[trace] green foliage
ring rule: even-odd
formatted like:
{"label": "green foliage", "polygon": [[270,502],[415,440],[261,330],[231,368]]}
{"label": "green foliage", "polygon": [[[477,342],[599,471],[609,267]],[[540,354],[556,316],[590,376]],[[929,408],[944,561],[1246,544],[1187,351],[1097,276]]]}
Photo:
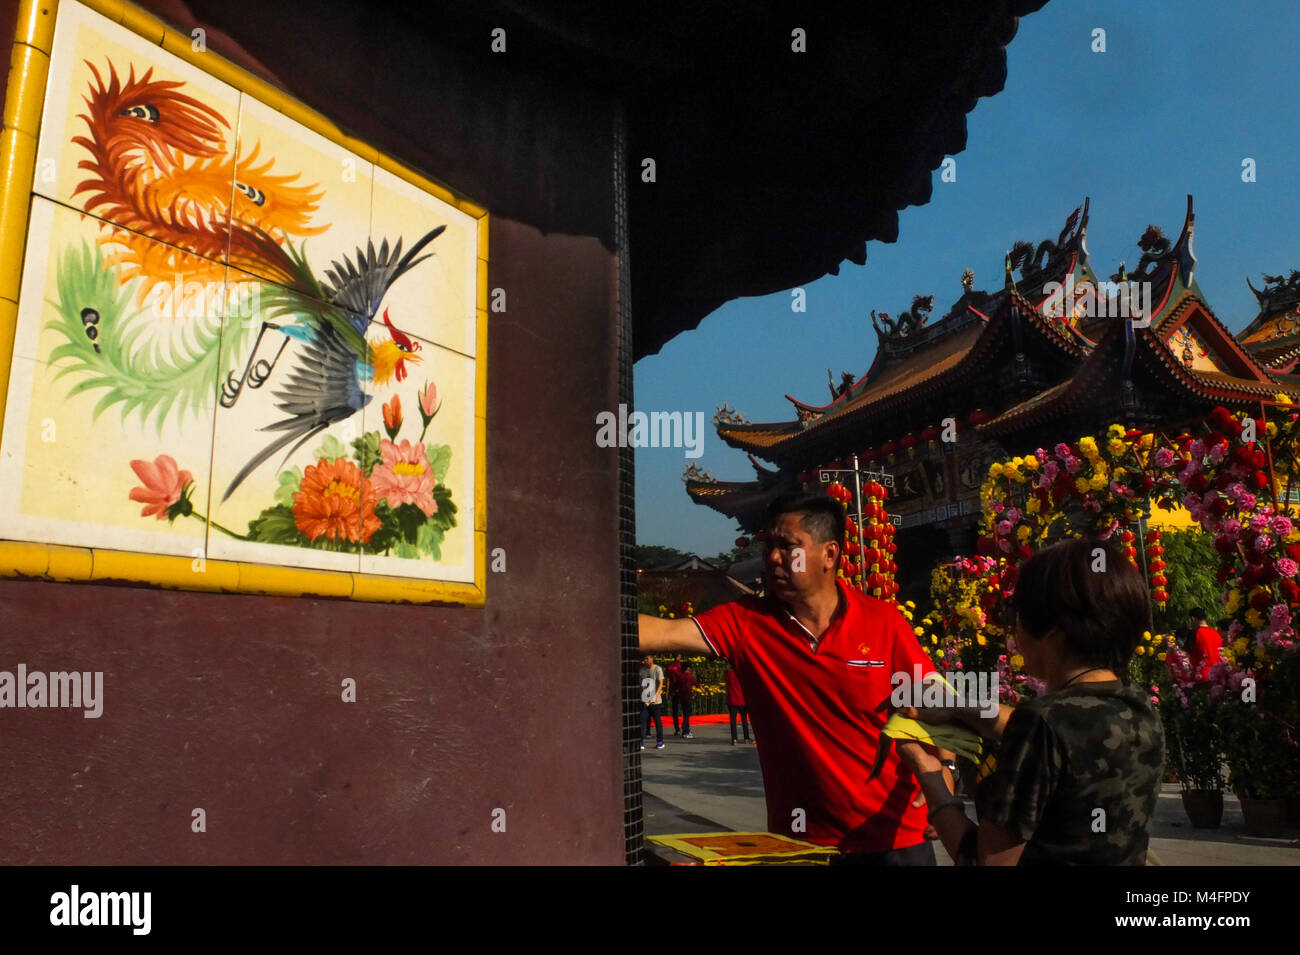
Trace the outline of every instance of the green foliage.
{"label": "green foliage", "polygon": [[764,556],[764,546],[762,542],[751,538],[748,547],[733,547],[730,551],[722,552],[712,558],[706,558],[712,563],[724,569],[741,561]]}
{"label": "green foliage", "polygon": [[302,547],[314,546],[297,527],[291,506],[281,504],[266,509],[249,523],[248,539],[268,543]]}
{"label": "green foliage", "polygon": [[669,546],[657,545],[638,545],[633,548],[633,556],[637,569],[648,570],[683,561],[689,558],[690,554]]}
{"label": "green foliage", "polygon": [[1167,588],[1170,598],[1164,610],[1153,606],[1155,632],[1170,632],[1187,626],[1188,613],[1195,607],[1204,608],[1212,624],[1218,618],[1223,606],[1220,587],[1214,578],[1221,559],[1213,547],[1213,537],[1196,528],[1163,532],[1161,542],[1164,549],[1165,574],[1169,582]]}
{"label": "green foliage", "polygon": [[369,477],[374,467],[381,463],[382,455],[380,450],[382,437],[378,431],[371,431],[353,441],[354,456],[364,475]]}
{"label": "green foliage", "polygon": [[1210,700],[1207,686],[1202,685],[1179,693],[1170,686],[1161,694],[1159,708],[1165,739],[1167,765],[1173,768],[1184,790],[1206,790],[1217,791],[1223,789],[1224,739],[1220,724],[1218,708]]}
{"label": "green foliage", "polygon": [[275,495],[275,500],[280,504],[290,507],[294,504],[294,496],[300,488],[303,475],[302,467],[296,466],[281,473],[278,478],[278,485]]}
{"label": "green foliage", "polygon": [[1259,799],[1283,798],[1293,790],[1294,782],[1295,747],[1287,744],[1284,723],[1272,718],[1256,703],[1244,702],[1237,696],[1227,694],[1219,718],[1229,755],[1229,786],[1241,797]]}
{"label": "green foliage", "polygon": [[349,454],[344,444],[335,436],[331,434],[326,434],[314,453],[317,460],[333,461],[339,458],[348,458]]}
{"label": "green foliage", "polygon": [[452,450],[449,445],[426,444],[426,453],[434,474],[435,478],[439,485],[444,481],[449,470]]}
{"label": "green foliage", "polygon": [[[71,375],[80,378],[67,393],[69,398],[88,391],[103,391],[91,414],[94,420],[114,405],[119,405],[123,422],[134,412],[145,426],[151,417],[158,432],[174,410],[200,417],[210,414],[213,400],[219,391],[222,333],[221,320],[203,317],[183,320],[192,323],[187,334],[174,334],[164,344],[152,339],[150,317],[132,309],[130,303],[139,286],[139,279],[120,286],[116,275],[105,263],[100,248],[83,240],[78,246],[68,246],[59,262],[56,279],[59,299],[50,302],[56,313],[46,325],[66,339],[52,350],[48,362],[57,368],[55,380]],[[249,333],[244,322],[230,322],[227,331],[226,352],[236,353]],[[90,339],[80,313],[88,307],[99,313],[95,340]]]}

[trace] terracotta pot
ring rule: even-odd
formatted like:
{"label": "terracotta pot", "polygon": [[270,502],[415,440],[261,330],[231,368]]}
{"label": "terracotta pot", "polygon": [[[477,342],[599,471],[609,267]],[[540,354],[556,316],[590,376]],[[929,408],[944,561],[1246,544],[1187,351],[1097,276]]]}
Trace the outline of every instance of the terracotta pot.
{"label": "terracotta pot", "polygon": [[1222,790],[1184,790],[1182,794],[1183,807],[1193,827],[1203,829],[1215,829],[1220,828],[1224,807]]}
{"label": "terracotta pot", "polygon": [[1285,828],[1287,819],[1286,799],[1253,799],[1242,797],[1240,800],[1244,817],[1248,829],[1260,831],[1273,831]]}

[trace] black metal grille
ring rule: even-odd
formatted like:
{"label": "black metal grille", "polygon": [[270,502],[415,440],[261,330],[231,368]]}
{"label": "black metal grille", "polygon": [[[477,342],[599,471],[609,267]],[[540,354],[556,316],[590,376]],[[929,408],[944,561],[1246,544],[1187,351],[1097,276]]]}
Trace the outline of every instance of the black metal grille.
{"label": "black metal grille", "polygon": [[[625,858],[628,865],[640,865],[644,863],[641,758],[641,705],[638,680],[639,665],[637,612],[638,596],[633,550],[635,543],[634,452],[631,447],[620,447],[619,452],[619,542],[623,709]],[[626,157],[626,132],[624,111],[621,103],[615,110],[613,146],[614,226],[615,246],[618,259],[617,333],[619,402],[633,407],[633,328],[631,315]]]}

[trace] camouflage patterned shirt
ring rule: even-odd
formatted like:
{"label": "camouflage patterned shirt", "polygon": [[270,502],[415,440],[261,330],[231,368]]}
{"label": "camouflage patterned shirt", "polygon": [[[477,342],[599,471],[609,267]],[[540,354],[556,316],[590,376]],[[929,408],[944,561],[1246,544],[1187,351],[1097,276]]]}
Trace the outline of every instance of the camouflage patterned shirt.
{"label": "camouflage patterned shirt", "polygon": [[1140,689],[1114,681],[1077,684],[1019,705],[1007,722],[996,759],[996,767],[977,789],[975,802],[979,820],[991,822],[1026,842],[1020,865],[1145,865],[1148,843],[1148,831],[1163,777],[1164,741],[1160,718]]}

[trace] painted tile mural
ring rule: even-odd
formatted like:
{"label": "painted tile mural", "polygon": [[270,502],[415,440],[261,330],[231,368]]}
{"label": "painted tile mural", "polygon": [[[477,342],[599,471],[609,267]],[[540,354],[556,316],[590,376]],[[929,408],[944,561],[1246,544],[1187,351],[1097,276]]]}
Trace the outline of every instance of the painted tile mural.
{"label": "painted tile mural", "polygon": [[5,538],[459,582],[474,581],[475,419],[478,223],[474,218],[75,3],[61,4],[38,152],[15,349],[0,455],[0,535]]}

